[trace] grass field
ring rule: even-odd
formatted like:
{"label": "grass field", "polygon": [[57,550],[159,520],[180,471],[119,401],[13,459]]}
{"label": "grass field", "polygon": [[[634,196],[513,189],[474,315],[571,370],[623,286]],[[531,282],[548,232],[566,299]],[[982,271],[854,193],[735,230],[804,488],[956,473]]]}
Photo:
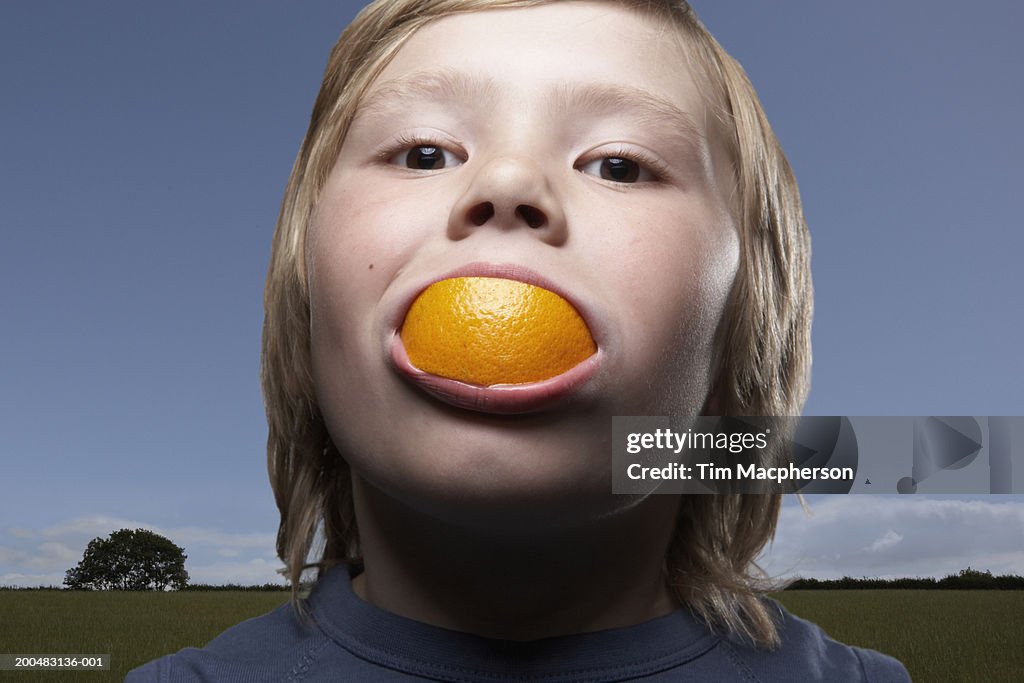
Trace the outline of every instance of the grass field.
{"label": "grass field", "polygon": [[[288,600],[285,592],[86,593],[54,591],[0,591],[0,653],[37,654],[112,654],[112,666],[110,672],[0,672],[0,681],[120,682],[128,670],[151,659],[190,646],[201,646],[229,626],[272,609]],[[838,641],[880,650],[905,662],[915,681],[996,682],[1024,681],[1024,591],[919,591],[881,590],[877,591],[790,591],[775,596],[794,613],[817,623]]]}
{"label": "grass field", "polygon": [[37,654],[111,654],[111,671],[54,672],[46,671],[0,672],[0,681],[62,682],[87,681],[94,683],[122,681],[129,670],[147,661],[189,646],[201,646],[226,628],[248,618],[268,612],[288,599],[288,592],[122,592],[0,591],[0,653]]}
{"label": "grass field", "polygon": [[818,624],[835,639],[845,643],[875,649],[900,659],[907,667],[915,682],[970,682],[987,683],[1024,681],[1024,591],[886,590],[848,590],[844,591],[788,591],[774,596],[792,612]]}

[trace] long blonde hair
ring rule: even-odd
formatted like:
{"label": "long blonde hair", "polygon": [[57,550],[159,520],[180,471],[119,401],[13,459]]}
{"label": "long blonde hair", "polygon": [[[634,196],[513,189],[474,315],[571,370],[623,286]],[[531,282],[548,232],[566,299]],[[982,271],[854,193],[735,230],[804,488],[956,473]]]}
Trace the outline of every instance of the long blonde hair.
{"label": "long blonde hair", "polygon": [[[410,36],[424,24],[446,15],[491,9],[535,6],[559,0],[378,0],[363,10],[343,33],[331,52],[307,132],[291,173],[277,223],[266,286],[261,373],[269,429],[267,449],[269,477],[281,516],[276,549],[286,568],[295,607],[304,614],[299,589],[304,570],[316,568],[319,576],[330,566],[358,559],[361,547],[353,508],[351,471],[332,443],[315,398],[311,367],[309,295],[304,254],[307,233],[319,195],[365,91]],[[609,0],[643,11],[675,30],[701,79],[731,160],[735,193],[731,207],[740,233],[741,262],[717,336],[717,372],[714,389],[720,415],[798,415],[809,387],[811,300],[809,238],[794,177],[746,74],[705,29],[684,0]],[[781,502],[780,495],[725,494],[685,496],[665,563],[666,580],[678,599],[723,634],[768,647],[779,643],[775,625],[761,597],[769,585],[754,560],[774,533]],[[315,557],[309,558],[318,532],[324,540]]]}

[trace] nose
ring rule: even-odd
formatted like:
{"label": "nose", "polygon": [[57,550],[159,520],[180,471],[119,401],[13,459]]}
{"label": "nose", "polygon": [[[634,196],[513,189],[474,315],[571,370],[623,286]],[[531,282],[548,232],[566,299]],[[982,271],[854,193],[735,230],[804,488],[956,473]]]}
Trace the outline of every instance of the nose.
{"label": "nose", "polygon": [[541,167],[531,160],[509,157],[502,157],[491,160],[481,167],[453,208],[449,219],[448,236],[454,240],[463,239],[483,227],[490,226],[505,230],[528,228],[541,240],[555,246],[564,243],[567,237],[565,213]]}

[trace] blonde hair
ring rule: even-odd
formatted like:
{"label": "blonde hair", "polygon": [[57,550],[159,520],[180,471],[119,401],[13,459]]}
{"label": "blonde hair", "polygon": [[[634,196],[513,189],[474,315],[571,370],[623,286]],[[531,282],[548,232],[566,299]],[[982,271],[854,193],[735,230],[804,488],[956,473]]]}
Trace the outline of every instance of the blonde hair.
{"label": "blonde hair", "polygon": [[[261,373],[269,429],[267,450],[269,477],[281,516],[276,547],[291,583],[293,605],[304,615],[299,589],[304,570],[317,568],[317,579],[330,566],[359,559],[360,543],[353,507],[351,471],[331,441],[315,398],[311,366],[309,297],[305,258],[305,240],[318,198],[364,93],[415,30],[442,16],[488,9],[536,6],[558,0],[379,0],[363,10],[343,33],[331,52],[307,132],[291,173],[277,223],[266,286]],[[648,13],[679,32],[691,60],[699,69],[730,159],[735,190],[732,209],[740,233],[740,265],[717,336],[717,374],[713,390],[720,415],[799,415],[809,386],[811,294],[808,235],[793,174],[744,71],[710,35],[684,0],[610,0]],[[770,587],[754,560],[774,533],[781,501],[780,495],[725,494],[685,496],[665,563],[666,579],[678,599],[722,634],[769,647],[779,643],[776,628],[762,595]],[[323,549],[308,562],[318,530],[323,534]]]}

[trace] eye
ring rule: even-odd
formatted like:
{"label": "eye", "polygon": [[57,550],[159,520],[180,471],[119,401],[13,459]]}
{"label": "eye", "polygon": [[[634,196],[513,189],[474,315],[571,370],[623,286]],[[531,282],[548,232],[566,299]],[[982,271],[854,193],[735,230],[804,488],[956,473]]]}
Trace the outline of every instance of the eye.
{"label": "eye", "polygon": [[598,176],[603,179],[619,183],[627,184],[657,180],[655,175],[637,161],[623,156],[606,156],[586,163],[578,167],[581,172]]}
{"label": "eye", "polygon": [[404,146],[389,157],[388,163],[415,170],[438,170],[460,165],[464,162],[453,152],[433,143],[412,142],[402,145]]}

